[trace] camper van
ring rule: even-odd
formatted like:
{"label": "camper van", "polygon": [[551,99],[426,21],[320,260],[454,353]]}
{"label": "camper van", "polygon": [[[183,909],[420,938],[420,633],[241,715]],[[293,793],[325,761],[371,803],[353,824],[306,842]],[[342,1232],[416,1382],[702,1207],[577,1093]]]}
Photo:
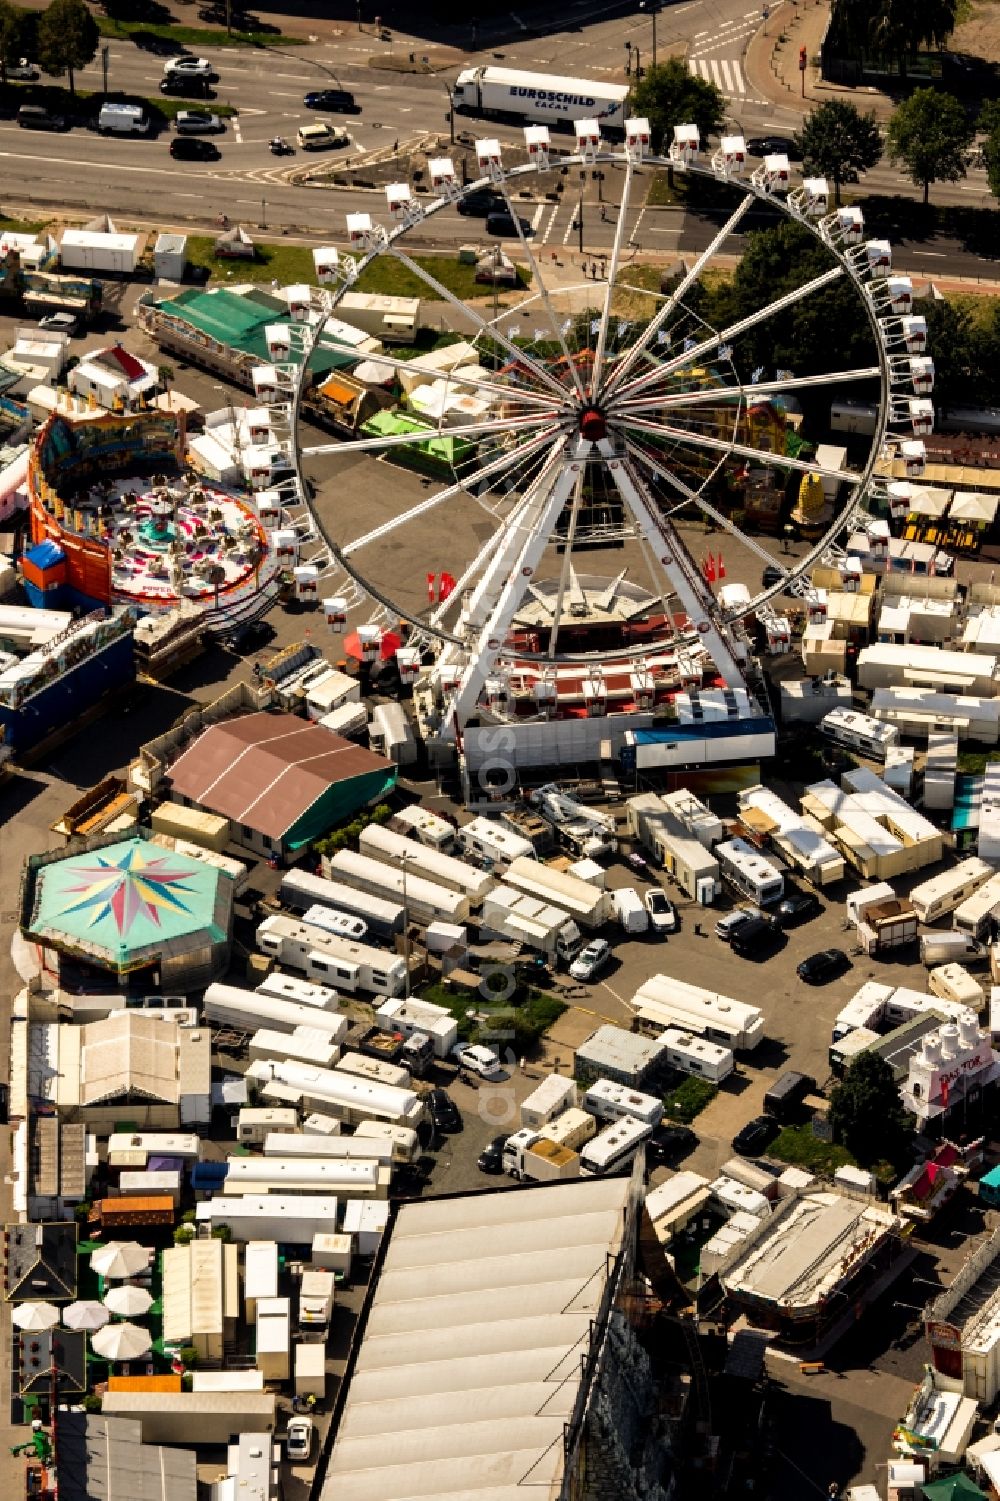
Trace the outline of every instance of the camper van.
{"label": "camper van", "polygon": [[534,850],[531,842],[504,825],[480,815],[457,830],[456,839],[461,850],[466,856],[490,863],[490,868],[506,869],[516,858],[533,858]]}
{"label": "camper van", "polygon": [[723,880],[741,896],[747,898],[762,907],[777,904],[784,894],[784,879],[780,870],[744,839],[735,838],[717,844],[713,852],[718,862]]}
{"label": "camper van", "polygon": [[836,708],[828,713],[819,723],[819,732],[824,738],[839,746],[867,758],[884,762],[888,748],[900,744],[900,730],[894,725],[848,709]]}

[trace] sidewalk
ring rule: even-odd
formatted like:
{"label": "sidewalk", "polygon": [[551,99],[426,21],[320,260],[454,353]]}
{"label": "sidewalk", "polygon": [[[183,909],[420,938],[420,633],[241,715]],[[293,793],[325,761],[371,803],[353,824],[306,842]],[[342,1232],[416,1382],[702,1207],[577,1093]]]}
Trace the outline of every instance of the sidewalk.
{"label": "sidewalk", "polygon": [[[870,86],[849,87],[824,81],[820,76],[818,61],[820,46],[829,20],[830,0],[786,0],[755,33],[750,42],[745,59],[745,71],[750,87],[773,104],[798,111],[804,116],[819,104],[834,98],[842,98],[855,103],[865,112],[873,111],[879,119],[887,119],[894,109],[893,100]],[[804,45],[808,63],[804,77],[799,68],[799,51]]]}

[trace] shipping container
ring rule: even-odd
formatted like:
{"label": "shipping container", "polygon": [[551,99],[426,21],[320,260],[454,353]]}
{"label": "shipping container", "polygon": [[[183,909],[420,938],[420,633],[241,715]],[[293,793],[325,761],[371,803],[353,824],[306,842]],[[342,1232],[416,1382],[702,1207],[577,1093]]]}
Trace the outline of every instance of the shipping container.
{"label": "shipping container", "polygon": [[359,705],[361,698],[361,685],[359,680],[331,667],[321,676],[310,681],[305,690],[305,707],[308,718],[315,721],[322,721],[324,717],[347,704]]}
{"label": "shipping container", "polygon": [[179,804],[167,802],[153,810],[150,821],[153,831],[187,841],[221,854],[230,841],[230,823],[229,819],[195,808],[190,808]]}

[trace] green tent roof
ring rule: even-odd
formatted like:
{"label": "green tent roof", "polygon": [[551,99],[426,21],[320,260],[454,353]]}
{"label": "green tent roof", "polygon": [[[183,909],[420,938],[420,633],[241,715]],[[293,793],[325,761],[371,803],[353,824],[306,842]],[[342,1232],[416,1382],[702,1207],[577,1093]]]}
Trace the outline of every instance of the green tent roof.
{"label": "green tent roof", "polygon": [[[276,322],[287,322],[289,318],[288,305],[266,293],[254,289],[244,294],[224,287],[214,289],[190,288],[157,304],[160,309],[180,317],[201,332],[217,342],[255,357],[263,363],[270,361],[265,334],[266,327]],[[324,342],[317,346],[310,360],[310,369],[321,375],[331,370],[350,368],[357,363],[358,355],[352,350],[331,348],[332,336],[324,333]]]}
{"label": "green tent roof", "polygon": [[920,1488],[926,1501],[988,1501],[985,1494],[964,1472],[958,1472],[943,1479],[923,1484]]}

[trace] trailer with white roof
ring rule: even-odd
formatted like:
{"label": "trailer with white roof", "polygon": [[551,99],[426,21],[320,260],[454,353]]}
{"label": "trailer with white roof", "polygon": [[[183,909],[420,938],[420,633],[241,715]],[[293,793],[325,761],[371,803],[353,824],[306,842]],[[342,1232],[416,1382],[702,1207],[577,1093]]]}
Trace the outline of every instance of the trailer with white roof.
{"label": "trailer with white roof", "polygon": [[561,908],[584,929],[598,929],[610,920],[613,914],[612,893],[532,858],[520,857],[512,862],[505,876],[506,884],[535,898]]}
{"label": "trailer with white roof", "polygon": [[375,1081],[403,1088],[409,1087],[411,1080],[410,1071],[406,1068],[375,1057],[363,1055],[357,1052],[346,1051],[334,1065],[338,1070]]}
{"label": "trailer with white roof", "polygon": [[445,853],[450,852],[456,843],[456,829],[452,823],[418,804],[411,804],[398,811],[390,821],[389,827],[430,848]]}
{"label": "trailer with white roof", "polygon": [[661,1037],[664,1044],[663,1060],[672,1067],[686,1073],[706,1079],[714,1083],[722,1082],[733,1072],[735,1065],[734,1055],[731,1049],[694,1033],[676,1028],[667,1028]]}
{"label": "trailer with white roof", "polygon": [[559,1114],[576,1105],[577,1097],[577,1085],[573,1079],[554,1072],[541,1081],[520,1104],[520,1124],[540,1131]]}
{"label": "trailer with white roof", "polygon": [[342,991],[394,996],[404,991],[406,968],[404,960],[386,951],[345,939],[284,915],[267,917],[257,930],[256,939],[259,949],[278,960],[304,972],[307,977],[327,982]]}
{"label": "trailer with white roof", "polygon": [[714,851],[723,881],[741,897],[749,899],[762,907],[778,903],[784,895],[784,878],[782,872],[743,838],[734,838],[715,845]]}
{"label": "trailer with white roof", "polygon": [[394,1124],[416,1127],[424,1118],[424,1105],[415,1091],[368,1080],[356,1075],[289,1062],[259,1060],[248,1066],[247,1075],[263,1087],[270,1083],[279,1084],[294,1096],[301,1110],[330,1113],[349,1126],[367,1119],[382,1119]]}
{"label": "trailer with white roof", "polygon": [[347,1033],[349,1025],[347,1017],[335,1011],[325,1011],[260,991],[250,991],[216,981],[205,990],[202,1013],[205,1022],[252,1034],[263,1027],[290,1034],[300,1026],[320,1029],[332,1042],[339,1044]]}
{"label": "trailer with white roof", "polygon": [[458,1023],[448,1010],[429,1002],[414,998],[406,999],[394,998],[383,1003],[375,1010],[375,1023],[382,1032],[399,1033],[408,1038],[423,1034],[431,1039],[435,1056],[446,1059],[458,1040]]}
{"label": "trailer with white roof", "polygon": [[315,1235],[327,1233],[338,1223],[338,1198],[308,1194],[274,1194],[216,1195],[197,1204],[195,1212],[197,1224],[208,1224],[214,1229],[227,1226],[232,1240],[239,1242],[259,1241],[311,1247]]}
{"label": "trailer with white roof", "polygon": [[628,1086],[609,1079],[597,1079],[584,1093],[580,1102],[581,1108],[601,1119],[611,1121],[627,1118],[634,1118],[655,1127],[661,1121],[663,1113],[663,1102],[659,1097],[641,1092]]}
{"label": "trailer with white roof", "polygon": [[979,941],[989,941],[995,932],[1000,921],[1000,873],[994,873],[952,912],[952,925],[955,931]]}
{"label": "trailer with white roof", "polygon": [[293,869],[283,874],[279,894],[282,904],[294,911],[303,913],[314,905],[320,905],[360,917],[365,921],[372,935],[383,941],[389,941],[403,929],[404,913],[402,903],[375,897],[369,893],[362,893],[355,887],[298,869]]}
{"label": "trailer with white roof", "polygon": [[466,855],[488,862],[491,869],[505,869],[517,858],[533,858],[534,848],[530,840],[517,833],[505,824],[484,816],[478,816],[469,822],[459,827],[456,834],[457,843]]}
{"label": "trailer with white roof", "polygon": [[384,863],[400,867],[405,859],[407,874],[422,877],[466,896],[472,909],[478,909],[493,884],[493,877],[483,870],[475,868],[463,860],[430,847],[416,839],[409,838],[377,824],[370,824],[362,830],[359,840],[360,853]]}
{"label": "trailer with white roof", "polygon": [[269,1130],[263,1139],[263,1153],[265,1158],[316,1158],[344,1160],[374,1160],[388,1166],[393,1159],[392,1142],[387,1138],[369,1138],[361,1135],[362,1122],[353,1135],[321,1135],[293,1130]]}
{"label": "trailer with white roof", "polygon": [[973,855],[953,867],[915,886],[910,893],[910,899],[920,921],[925,924],[931,924],[961,905],[991,878],[994,873],[991,865]]}
{"label": "trailer with white roof", "polygon": [[303,1005],[312,1006],[327,1010],[337,1010],[339,1006],[338,992],[332,987],[320,985],[276,970],[267,975],[256,987],[256,992],[277,996]]}
{"label": "trailer with white roof", "polygon": [[330,874],[333,879],[383,900],[402,902],[405,895],[409,920],[425,926],[439,919],[451,923],[463,923],[468,920],[471,902],[467,893],[453,890],[425,877],[407,873],[398,865],[389,865],[367,855],[340,849],[329,861]]}
{"label": "trailer with white roof", "polygon": [[821,735],[832,743],[873,760],[885,761],[888,748],[899,744],[900,733],[897,727],[878,719],[847,708],[838,707],[826,714],[819,723],[818,729]]}
{"label": "trailer with white roof", "polygon": [[653,1125],[633,1117],[616,1120],[595,1135],[580,1151],[580,1172],[583,1177],[598,1176],[616,1172],[628,1165],[652,1134],[654,1129]]}
{"label": "trailer with white roof", "polygon": [[736,1051],[750,1051],[763,1040],[765,1019],[759,1008],[696,985],[662,974],[655,974],[643,983],[628,1003],[642,1031],[660,1033],[669,1028],[695,1032]]}

